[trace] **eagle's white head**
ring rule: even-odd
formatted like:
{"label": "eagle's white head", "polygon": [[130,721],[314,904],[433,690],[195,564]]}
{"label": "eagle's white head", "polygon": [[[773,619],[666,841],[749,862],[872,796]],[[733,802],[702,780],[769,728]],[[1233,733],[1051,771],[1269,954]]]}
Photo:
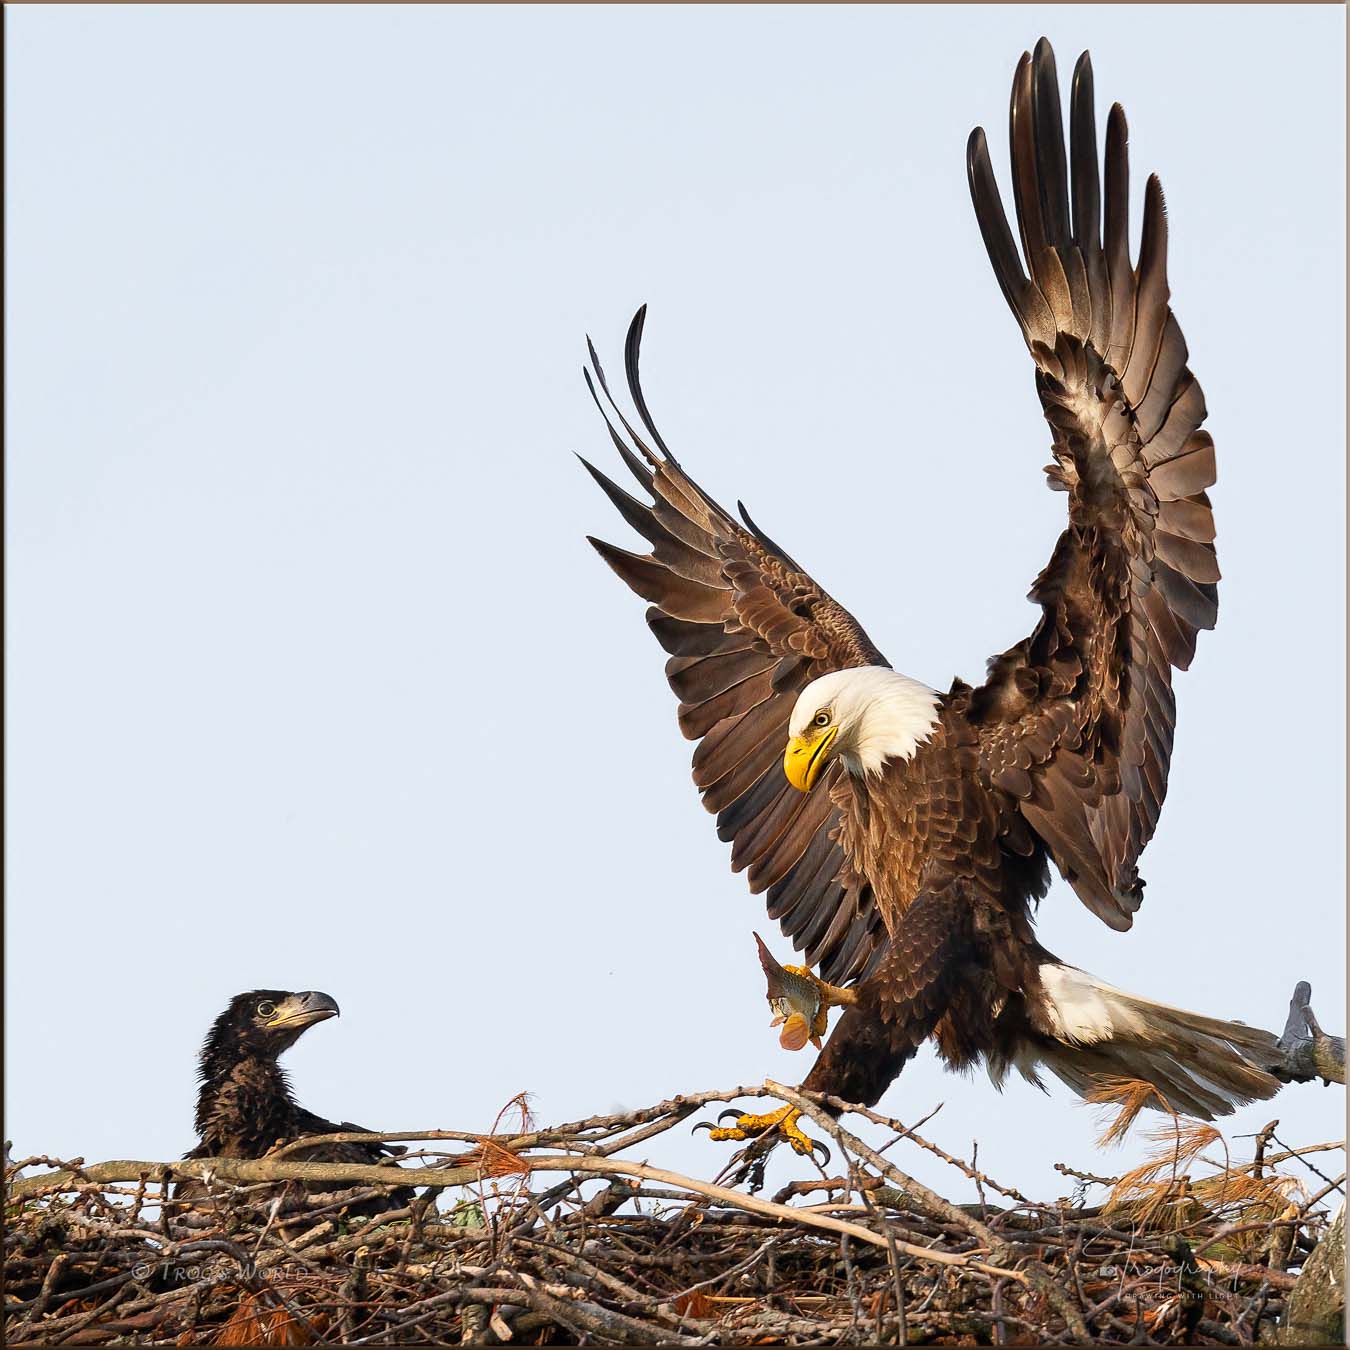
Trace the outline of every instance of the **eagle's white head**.
{"label": "eagle's white head", "polygon": [[784,758],[784,773],[795,788],[808,792],[828,762],[837,755],[849,773],[859,778],[878,773],[890,758],[908,759],[936,727],[940,697],[935,691],[887,667],[863,666],[830,673],[813,681],[801,691],[789,720],[789,739]]}

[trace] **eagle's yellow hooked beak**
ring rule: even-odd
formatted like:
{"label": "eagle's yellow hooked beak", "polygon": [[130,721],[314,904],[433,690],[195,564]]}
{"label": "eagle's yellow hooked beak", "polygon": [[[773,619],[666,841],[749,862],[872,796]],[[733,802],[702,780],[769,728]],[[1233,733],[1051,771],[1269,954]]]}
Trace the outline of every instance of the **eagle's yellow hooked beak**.
{"label": "eagle's yellow hooked beak", "polygon": [[784,772],[791,785],[801,792],[809,791],[828,759],[828,752],[838,733],[838,726],[830,726],[822,730],[812,727],[805,732],[790,739],[784,755]]}

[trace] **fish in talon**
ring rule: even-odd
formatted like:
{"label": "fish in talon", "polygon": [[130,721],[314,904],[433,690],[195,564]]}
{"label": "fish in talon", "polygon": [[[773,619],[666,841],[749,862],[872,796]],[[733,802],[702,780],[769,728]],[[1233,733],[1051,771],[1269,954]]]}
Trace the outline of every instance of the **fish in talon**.
{"label": "fish in talon", "polygon": [[776,960],[759,935],[755,933],[760,962],[767,979],[766,996],[774,1016],[770,1026],[781,1026],[780,1045],[789,1051],[800,1050],[809,1042],[819,1049],[828,1026],[828,1011],[832,1007],[855,1004],[857,996],[853,990],[836,987],[819,979],[806,966],[784,966]]}

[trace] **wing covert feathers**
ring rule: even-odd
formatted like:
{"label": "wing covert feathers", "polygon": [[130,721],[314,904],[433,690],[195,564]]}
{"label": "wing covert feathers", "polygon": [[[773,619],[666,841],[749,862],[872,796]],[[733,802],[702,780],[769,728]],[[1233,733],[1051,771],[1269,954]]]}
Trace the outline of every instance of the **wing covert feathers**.
{"label": "wing covert feathers", "polygon": [[666,677],[679,700],[678,721],[684,736],[697,742],[692,773],[707,808],[717,815],[719,837],[732,844],[732,869],[746,872],[752,892],[766,892],[769,913],[828,982],[850,984],[876,965],[886,933],[869,886],[852,876],[837,838],[840,811],[831,794],[837,769],[807,795],[790,788],[781,769],[790,712],[801,687],[828,671],[866,664],[888,664],[859,625],[742,511],[743,525],[709,498],[675,461],[655,425],[640,384],[639,361],[645,306],[631,323],[625,347],[625,370],[630,398],[645,436],[627,419],[613,398],[593,346],[586,380],[621,458],[650,502],[638,500],[584,460],[587,470],[629,525],[651,546],[641,555],[592,538],[590,542],[625,584],[650,603],[646,621],[668,656]]}
{"label": "wing covert feathers", "polygon": [[[991,265],[1033,359],[1037,392],[1053,437],[1049,485],[1068,494],[1068,524],[1029,595],[1042,613],[1030,637],[991,661],[986,681],[969,699],[984,777],[1010,797],[1086,905],[1114,928],[1128,928],[1143,896],[1137,865],[1165,798],[1175,722],[1172,671],[1190,665],[1198,632],[1216,623],[1218,570],[1208,489],[1215,479],[1214,443],[1201,427],[1207,410],[1169,301],[1166,204],[1157,178],[1147,181],[1137,262],[1130,251],[1128,135],[1123,111],[1112,106],[1099,159],[1092,66],[1085,52],[1075,66],[1066,121],[1053,54],[1044,39],[1016,66],[1009,117],[1015,233],[998,191],[983,130],[972,132],[966,154],[972,202]],[[631,495],[590,465],[585,466],[627,523],[649,543],[644,555],[592,540],[612,569],[651,605],[647,621],[664,649],[682,733],[695,742],[694,778],[753,891],[766,893],[770,913],[832,984],[854,981],[880,959],[884,929],[871,888],[846,866],[831,783],[800,799],[786,790],[779,764],[790,709],[801,687],[828,670],[886,662],[857,623],[741,509],[738,522],[685,474],[659,434],[638,379],[644,308],[630,325],[623,361],[636,425],[617,406],[593,347],[586,379],[620,457],[649,501]]]}
{"label": "wing covert feathers", "polygon": [[1207,411],[1168,299],[1166,207],[1157,177],[1148,179],[1138,261],[1129,258],[1127,127],[1119,104],[1109,114],[1099,175],[1092,67],[1084,52],[1071,84],[1067,159],[1054,54],[1044,39],[1017,64],[1009,122],[1017,242],[1005,215],[982,129],[970,136],[966,161],[973,206],[995,275],[1035,362],[1037,391],[1054,439],[1050,484],[1069,495],[1069,525],[1030,594],[1043,616],[1029,639],[991,661],[988,682],[977,692],[989,777],[1014,796],[1084,903],[1114,928],[1128,928],[1143,895],[1135,864],[1155,825],[1166,790],[1175,713],[1170,671],[1190,665],[1198,631],[1214,626],[1217,604],[1213,517],[1206,489],[1216,480],[1213,442],[1200,427]]}

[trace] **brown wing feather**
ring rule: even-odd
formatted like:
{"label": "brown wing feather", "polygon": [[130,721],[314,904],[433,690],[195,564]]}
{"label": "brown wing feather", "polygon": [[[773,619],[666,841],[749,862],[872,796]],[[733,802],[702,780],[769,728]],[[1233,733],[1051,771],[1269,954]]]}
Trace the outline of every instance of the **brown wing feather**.
{"label": "brown wing feather", "polygon": [[1166,215],[1158,179],[1148,179],[1138,265],[1129,257],[1127,133],[1123,111],[1113,106],[1106,134],[1104,204],[1099,178],[1091,67],[1086,52],[1078,62],[1072,86],[1067,170],[1054,55],[1043,39],[1032,56],[1024,55],[1014,78],[1010,119],[1014,192],[1022,252],[1019,256],[999,198],[982,129],[972,133],[967,154],[972,198],[991,262],[1035,361],[1037,389],[1054,437],[1050,484],[1069,493],[1069,525],[1030,594],[1043,613],[1031,637],[994,661],[974,703],[991,780],[1011,794],[1085,904],[1114,928],[1128,928],[1143,895],[1135,863],[1153,832],[1166,789],[1175,713],[1170,671],[1189,666],[1198,630],[1213,627],[1217,611],[1213,516],[1205,490],[1216,478],[1212,440],[1199,427],[1205,416],[1204,395],[1188,369],[1186,344],[1168,304]]}
{"label": "brown wing feather", "polygon": [[766,892],[769,914],[830,983],[851,983],[873,967],[885,940],[885,929],[868,886],[850,873],[837,837],[841,809],[832,795],[837,769],[807,795],[790,788],[781,770],[788,718],[799,691],[814,678],[833,670],[867,664],[888,664],[858,624],[742,512],[744,525],[733,519],[684,473],[655,429],[639,383],[638,360],[645,308],[632,321],[624,354],[631,400],[652,443],[648,444],[614,403],[593,347],[587,380],[621,457],[652,503],[638,501],[589,464],[585,466],[625,519],[652,547],[642,556],[592,538],[590,542],[629,587],[652,603],[647,622],[667,653],[666,676],[679,700],[678,722],[685,737],[698,741],[692,772],[707,807],[718,815],[718,836],[732,844],[732,870],[747,869],[752,892]]}

